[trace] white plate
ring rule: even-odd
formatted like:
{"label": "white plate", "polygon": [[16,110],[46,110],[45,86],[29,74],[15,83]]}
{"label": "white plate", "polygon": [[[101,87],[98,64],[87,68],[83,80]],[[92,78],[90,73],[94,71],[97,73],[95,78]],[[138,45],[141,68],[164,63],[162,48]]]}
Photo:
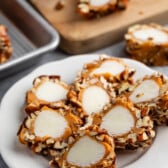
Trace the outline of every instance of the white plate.
{"label": "white plate", "polygon": [[[87,55],[83,56],[78,56],[72,57],[59,61],[49,63],[40,67],[34,71],[29,75],[25,77],[12,86],[8,91],[2,100],[0,110],[0,151],[3,158],[10,168],[48,168],[48,161],[44,158],[40,156],[34,154],[28,149],[23,145],[19,143],[16,135],[20,124],[23,120],[24,116],[23,108],[25,99],[25,95],[26,91],[32,87],[32,81],[36,76],[45,74],[52,75],[54,74],[61,75],[63,80],[68,83],[72,83],[78,71],[82,68],[83,64],[89,62],[98,58],[98,55]],[[138,168],[159,168],[157,167],[167,168],[168,144],[168,128],[164,127],[158,129],[158,133],[154,142],[150,149],[142,156],[141,156],[143,152],[131,152],[128,154],[120,154],[118,158],[117,167]],[[138,62],[128,59],[123,60],[131,67],[136,68],[137,72],[134,77],[135,80],[144,76],[144,75],[153,73],[155,72],[144,65]]]}

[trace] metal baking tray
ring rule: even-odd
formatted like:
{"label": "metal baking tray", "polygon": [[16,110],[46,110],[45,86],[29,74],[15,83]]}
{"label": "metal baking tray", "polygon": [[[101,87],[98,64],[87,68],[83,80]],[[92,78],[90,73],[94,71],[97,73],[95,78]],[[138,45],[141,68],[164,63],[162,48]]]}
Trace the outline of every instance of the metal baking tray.
{"label": "metal baking tray", "polygon": [[13,49],[13,54],[10,60],[5,63],[0,65],[0,78],[4,77],[10,74],[20,70],[24,68],[24,69],[34,63],[39,59],[41,55],[56,48],[58,46],[59,42],[59,36],[55,29],[54,29],[35,11],[27,1],[23,0],[4,0],[0,2],[0,24],[4,24],[8,29],[9,35],[12,43]]}

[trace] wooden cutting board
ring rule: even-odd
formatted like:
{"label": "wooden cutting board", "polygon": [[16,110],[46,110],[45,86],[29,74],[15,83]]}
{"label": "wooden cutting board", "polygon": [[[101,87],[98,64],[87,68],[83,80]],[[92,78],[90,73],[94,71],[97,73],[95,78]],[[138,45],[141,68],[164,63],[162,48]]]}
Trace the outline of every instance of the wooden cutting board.
{"label": "wooden cutting board", "polygon": [[145,23],[156,22],[161,24],[168,23],[168,0],[130,0],[127,10],[116,12],[104,17],[90,20],[83,18],[76,13],[76,4],[77,0],[66,0],[66,6],[60,10],[56,10],[55,7],[58,1],[59,0],[31,0],[31,2],[40,12],[56,29],[60,33],[61,37],[60,47],[68,53],[73,54],[80,54],[90,52],[112,44],[119,41],[124,39],[124,35],[130,25],[137,23]]}

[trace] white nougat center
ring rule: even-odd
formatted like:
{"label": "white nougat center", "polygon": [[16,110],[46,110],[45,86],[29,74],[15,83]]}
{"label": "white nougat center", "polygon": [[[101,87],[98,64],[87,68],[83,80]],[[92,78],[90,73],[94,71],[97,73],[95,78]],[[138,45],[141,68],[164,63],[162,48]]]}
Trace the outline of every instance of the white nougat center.
{"label": "white nougat center", "polygon": [[66,89],[62,86],[58,84],[48,81],[42,84],[42,85],[38,87],[36,91],[36,95],[39,99],[44,100],[50,102],[58,101],[59,100],[64,99],[66,98],[67,90],[68,89]]}
{"label": "white nougat center", "polygon": [[133,127],[135,123],[134,117],[133,116],[128,109],[122,106],[119,105],[113,108],[103,117],[101,125],[101,128],[107,130],[107,133],[108,131],[109,135],[114,136],[114,135],[116,136],[121,135],[130,131]]}
{"label": "white nougat center", "polygon": [[105,5],[105,4],[110,2],[110,0],[90,0],[90,5],[94,6],[98,6]]}
{"label": "white nougat center", "polygon": [[106,91],[102,88],[97,86],[91,86],[85,89],[83,94],[82,97],[82,103],[84,110],[87,114],[97,113],[101,111],[106,104],[110,102],[110,97]]}
{"label": "white nougat center", "polygon": [[131,97],[129,97],[132,102],[137,103],[143,102],[145,101],[149,101],[154,98],[156,98],[159,94],[160,89],[158,84],[153,80],[146,80],[144,81],[140,84],[140,85],[136,87],[132,94],[129,96]]}
{"label": "white nougat center", "polygon": [[103,144],[101,144],[87,136],[84,136],[75,143],[72,147],[68,153],[67,157],[67,161],[72,164],[81,167],[89,167],[97,163],[104,157],[105,153],[105,148]]}
{"label": "white nougat center", "polygon": [[54,137],[52,138],[57,138],[63,135],[66,129],[67,127],[68,129],[68,124],[64,117],[63,117],[59,114],[57,112],[53,112],[48,110],[43,110],[45,111],[40,112],[35,121],[34,129],[36,136],[42,137],[47,136]]}
{"label": "white nougat center", "polygon": [[144,29],[136,31],[135,31],[133,35],[134,35],[134,37],[140,40],[145,41],[151,39],[149,38],[153,39],[154,42],[159,43],[163,43],[168,42],[168,35],[165,33],[156,29],[152,28],[147,28],[149,29]]}
{"label": "white nougat center", "polygon": [[125,69],[124,65],[123,65],[120,63],[116,61],[105,61],[100,67],[94,70],[91,74],[103,74],[108,73],[112,75],[117,75],[123,72]]}

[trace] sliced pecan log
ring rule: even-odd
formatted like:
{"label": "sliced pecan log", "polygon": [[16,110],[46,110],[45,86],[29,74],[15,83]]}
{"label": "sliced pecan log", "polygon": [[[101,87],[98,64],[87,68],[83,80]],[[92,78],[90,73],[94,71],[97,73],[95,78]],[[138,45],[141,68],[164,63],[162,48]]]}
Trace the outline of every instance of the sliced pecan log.
{"label": "sliced pecan log", "polygon": [[126,45],[126,50],[129,54],[131,58],[135,59],[144,63],[151,66],[168,65],[168,28],[164,27],[160,25],[154,24],[150,24],[148,25],[135,25],[129,28],[127,34],[125,35]]}
{"label": "sliced pecan log", "polygon": [[128,1],[129,0],[106,0],[102,1],[104,0],[99,1],[95,0],[78,0],[78,6],[77,11],[83,16],[88,17],[86,18],[91,18],[93,17],[105,15],[113,12],[117,10],[124,9],[127,7]]}
{"label": "sliced pecan log", "polygon": [[40,109],[37,111],[30,113],[25,119],[20,128],[18,132],[18,135],[20,142],[24,144],[34,151],[36,153],[46,154],[53,155],[57,155],[61,154],[66,147],[67,147],[68,143],[72,143],[72,136],[74,132],[76,132],[82,123],[82,121],[76,116],[71,113],[71,109],[65,105],[61,107],[56,109],[52,109],[48,107],[44,106]]}
{"label": "sliced pecan log", "polygon": [[79,130],[77,134],[75,136],[75,140],[72,145],[71,143],[68,147],[66,151],[63,156],[64,157],[56,157],[49,163],[54,166],[58,164],[60,166],[58,167],[72,168],[70,167],[77,168],[83,167],[94,168],[116,168],[115,163],[116,157],[114,149],[114,145],[113,138],[110,137],[106,132],[99,129],[99,128],[95,126],[93,127],[89,127],[88,129],[84,130]]}
{"label": "sliced pecan log", "polygon": [[1,25],[0,26],[0,64],[6,62],[11,57],[13,49],[12,50],[12,45],[10,39],[8,35],[7,28],[5,26]]}
{"label": "sliced pecan log", "polygon": [[33,83],[33,88],[28,91],[27,90],[26,99],[26,104],[27,104],[25,109],[27,113],[31,113],[32,111],[37,110],[42,106],[45,105],[49,106],[53,108],[58,108],[56,107],[62,106],[62,100],[66,101],[66,95],[69,89],[69,87],[65,82],[61,81],[60,77],[58,76],[38,76],[40,77],[36,77]]}
{"label": "sliced pecan log", "polygon": [[118,149],[130,149],[145,148],[152,144],[153,139],[155,136],[155,132],[153,122],[149,115],[149,108],[138,108],[130,101],[129,101],[128,97],[127,97],[122,96],[115,99],[114,99],[112,103],[107,105],[102,112],[95,114],[92,115],[92,123],[91,121],[89,125],[96,125],[100,127],[102,129],[106,130],[110,136],[114,137],[115,144],[115,148]]}

